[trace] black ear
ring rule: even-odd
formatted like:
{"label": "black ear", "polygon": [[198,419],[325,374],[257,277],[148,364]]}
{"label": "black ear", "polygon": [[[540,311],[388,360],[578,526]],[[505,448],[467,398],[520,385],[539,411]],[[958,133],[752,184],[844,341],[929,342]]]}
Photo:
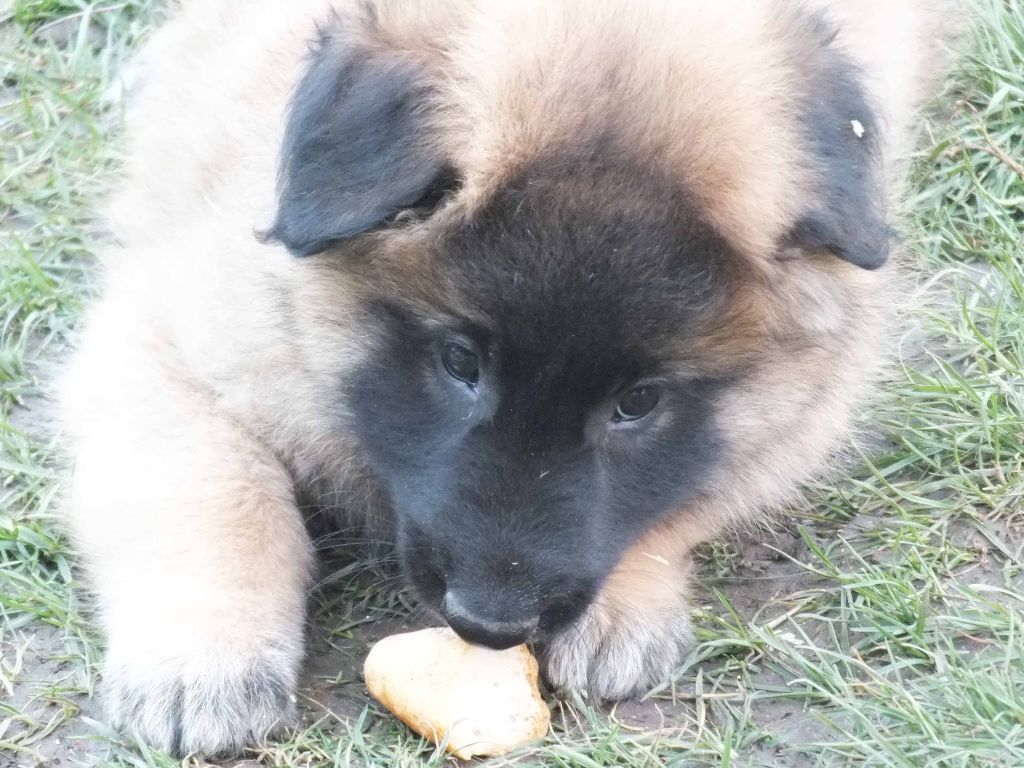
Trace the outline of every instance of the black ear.
{"label": "black ear", "polygon": [[335,243],[375,227],[401,211],[432,197],[442,180],[450,177],[444,160],[429,141],[425,110],[430,88],[421,63],[410,55],[359,42],[337,29],[324,32],[311,57],[308,69],[294,93],[284,137],[279,182],[279,205],[276,219],[265,238],[283,243],[293,255],[317,254]]}
{"label": "black ear", "polygon": [[786,245],[811,250],[826,250],[855,265],[870,270],[883,266],[887,261],[893,234],[885,219],[885,191],[882,181],[879,124],[866,93],[859,68],[835,43],[836,29],[827,19],[816,18],[809,33],[817,43],[804,59],[805,91],[801,106],[805,140],[809,147],[818,182],[812,196],[812,204],[790,230]]}

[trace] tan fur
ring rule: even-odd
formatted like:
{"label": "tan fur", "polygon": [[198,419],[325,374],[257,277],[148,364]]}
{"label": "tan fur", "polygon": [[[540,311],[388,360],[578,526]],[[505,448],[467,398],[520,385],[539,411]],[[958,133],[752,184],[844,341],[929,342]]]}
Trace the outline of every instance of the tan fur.
{"label": "tan fur", "polygon": [[[296,486],[359,493],[365,470],[356,445],[323,417],[323,393],[365,353],[357,309],[361,285],[322,260],[300,260],[253,237],[273,219],[278,155],[286,107],[315,28],[332,14],[362,19],[357,2],[206,0],[186,5],[134,62],[126,178],[108,213],[120,245],[107,255],[105,297],[92,312],[65,388],[65,421],[76,461],[70,519],[88,563],[108,638],[107,686],[112,718],[156,745],[208,752],[256,741],[290,711],[286,700],[244,694],[246,675],[268,669],[292,689],[301,661],[303,607],[313,554],[293,497]],[[699,375],[747,364],[757,367],[749,387],[721,409],[731,443],[706,495],[631,548],[591,611],[549,652],[549,675],[555,683],[617,697],[670,672],[687,625],[683,606],[688,549],[727,526],[783,500],[818,468],[847,430],[849,413],[876,370],[892,268],[869,273],[828,256],[780,258],[774,243],[808,204],[810,169],[801,148],[798,117],[783,110],[801,42],[784,31],[791,3],[754,0],[622,1],[578,0],[482,3],[453,2],[377,3],[377,22],[353,24],[364,46],[400,47],[437,81],[437,140],[468,170],[465,187],[442,216],[463,216],[540,151],[567,144],[597,122],[665,173],[684,180],[711,221],[747,259],[737,279],[744,289],[719,323],[679,352],[679,366]],[[886,125],[885,156],[897,168],[931,57],[932,19],[924,0],[812,0],[844,20],[841,41],[865,70]],[[418,284],[420,230],[414,226],[371,243],[394,268],[391,279],[408,291]],[[174,744],[174,707],[182,708],[180,742]]]}
{"label": "tan fur", "polygon": [[[602,698],[619,699],[663,681],[677,666],[681,644],[690,638],[690,625],[686,603],[691,562],[685,551],[700,538],[692,534],[687,538],[682,530],[659,527],[640,539],[629,548],[605,584],[598,598],[570,631],[556,638],[545,650],[544,661],[549,676],[568,689],[587,690]],[[686,538],[688,546],[680,548],[680,540]]]}

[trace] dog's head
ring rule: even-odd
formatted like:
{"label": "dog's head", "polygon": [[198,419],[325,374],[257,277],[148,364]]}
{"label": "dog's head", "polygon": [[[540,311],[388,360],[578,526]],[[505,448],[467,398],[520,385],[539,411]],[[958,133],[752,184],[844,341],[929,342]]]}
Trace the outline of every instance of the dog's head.
{"label": "dog's head", "polygon": [[[501,648],[520,643],[538,629],[553,632],[581,614],[631,542],[720,483],[727,457],[744,448],[722,413],[724,399],[758,386],[751,366],[780,340],[765,339],[777,317],[750,297],[770,291],[765,274],[715,224],[692,181],[638,152],[608,123],[544,144],[482,180],[478,169],[463,166],[446,145],[429,67],[411,53],[362,44],[340,30],[327,32],[296,92],[284,143],[280,211],[270,234],[297,256],[329,260],[360,302],[359,329],[364,338],[357,362],[346,367],[341,384],[341,426],[354,433],[394,508],[404,569],[420,596],[469,640]],[[779,251],[830,251],[818,259],[877,267],[885,257],[883,222],[852,220],[873,211],[866,169],[842,194],[825,195],[788,229]],[[832,167],[862,167],[867,155],[843,156],[832,143],[827,154]],[[825,109],[818,122],[843,119]],[[807,145],[829,140],[810,132]]]}

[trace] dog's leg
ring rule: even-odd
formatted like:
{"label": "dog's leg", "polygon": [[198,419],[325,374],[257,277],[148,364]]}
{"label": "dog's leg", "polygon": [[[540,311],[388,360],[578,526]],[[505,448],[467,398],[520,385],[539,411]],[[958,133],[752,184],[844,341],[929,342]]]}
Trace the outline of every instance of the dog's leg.
{"label": "dog's leg", "polygon": [[617,700],[641,693],[666,678],[678,664],[690,633],[687,592],[691,561],[687,551],[702,537],[686,520],[673,525],[661,526],[644,536],[628,549],[591,605],[579,620],[551,640],[541,651],[547,681],[556,688],[585,691],[595,699]]}
{"label": "dog's leg", "polygon": [[103,679],[105,704],[112,724],[154,746],[179,754],[233,752],[260,740],[289,717],[304,647],[305,600],[312,566],[311,546],[301,521],[288,474],[275,457],[241,425],[219,410],[215,397],[169,367],[166,356],[113,344],[116,352],[101,348],[94,335],[69,382],[65,399],[75,461],[70,510],[74,531],[87,562],[108,644]]}

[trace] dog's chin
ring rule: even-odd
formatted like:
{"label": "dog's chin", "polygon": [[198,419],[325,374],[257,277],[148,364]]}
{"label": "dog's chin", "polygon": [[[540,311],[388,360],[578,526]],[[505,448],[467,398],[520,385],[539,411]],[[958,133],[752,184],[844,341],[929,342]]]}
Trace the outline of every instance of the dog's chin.
{"label": "dog's chin", "polygon": [[438,577],[428,573],[422,573],[420,569],[410,569],[403,564],[401,571],[406,590],[414,599],[416,606],[415,617],[418,622],[436,626],[446,624],[441,612],[441,604],[444,593],[444,584]]}
{"label": "dog's chin", "polygon": [[591,595],[562,600],[547,607],[541,613],[537,634],[538,639],[541,643],[546,639],[560,634],[572,625],[586,610],[592,601]]}
{"label": "dog's chin", "polygon": [[440,610],[439,604],[425,602],[416,595],[417,599],[415,614],[414,616],[417,622],[427,626],[447,626],[447,622]]}

